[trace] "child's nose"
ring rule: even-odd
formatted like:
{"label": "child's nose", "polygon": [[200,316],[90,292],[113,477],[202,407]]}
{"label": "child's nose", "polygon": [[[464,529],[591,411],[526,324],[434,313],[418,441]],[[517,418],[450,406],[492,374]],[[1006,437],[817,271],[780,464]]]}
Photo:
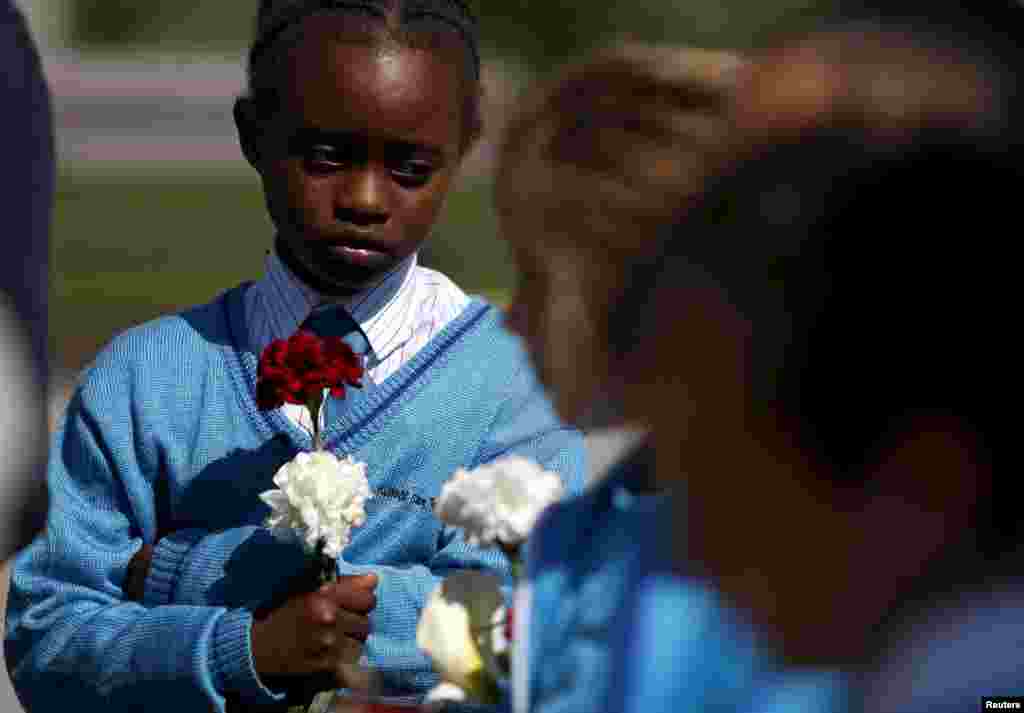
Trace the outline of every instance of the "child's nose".
{"label": "child's nose", "polygon": [[378,225],[387,222],[389,213],[386,177],[381,176],[371,165],[356,170],[345,172],[337,183],[335,202],[335,216],[337,220],[362,226]]}

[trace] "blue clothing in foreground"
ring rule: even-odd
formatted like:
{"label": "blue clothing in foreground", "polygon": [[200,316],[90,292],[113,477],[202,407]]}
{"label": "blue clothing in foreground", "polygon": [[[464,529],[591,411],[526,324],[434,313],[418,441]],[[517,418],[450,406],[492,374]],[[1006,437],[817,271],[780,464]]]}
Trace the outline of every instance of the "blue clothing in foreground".
{"label": "blue clothing in foreground", "polygon": [[[678,574],[671,565],[677,530],[672,527],[673,502],[666,496],[642,494],[653,470],[653,452],[644,445],[614,467],[604,481],[582,496],[560,503],[544,516],[529,544],[528,579],[530,588],[527,665],[529,711],[539,713],[682,713],[713,710],[755,713],[834,711],[840,689],[837,678],[827,674],[778,674],[770,655],[760,649],[752,629],[704,582]],[[517,709],[524,709],[517,690]]]}
{"label": "blue clothing in foreground", "polygon": [[[17,318],[15,332],[9,334],[1,322],[0,366],[8,364],[4,359],[14,359],[19,366],[24,358],[31,373],[19,377],[27,403],[8,404],[12,419],[18,420],[29,434],[46,434],[47,357],[50,228],[55,186],[54,132],[50,96],[38,51],[22,13],[11,0],[0,0],[0,66],[4,67],[0,87],[0,155],[4,156],[0,212],[3,216],[4,259],[0,261],[0,317],[6,316],[9,304]],[[45,437],[39,435],[28,442],[7,430],[5,444],[22,450],[12,459],[4,452],[5,462],[0,467],[0,557],[6,558],[29,542],[43,527],[47,503],[43,477],[45,458]],[[22,326],[31,351],[22,356],[19,341]]]}
{"label": "blue clothing in foreground", "polygon": [[[528,707],[539,713],[604,710],[626,663],[615,648],[618,623],[628,602],[633,584],[644,575],[643,549],[657,531],[651,518],[658,518],[664,496],[639,494],[652,469],[652,452],[645,445],[614,467],[604,481],[582,496],[559,503],[544,515],[530,542],[527,574],[530,590],[529,620],[527,625]],[[756,662],[751,638],[718,606],[713,593],[696,584],[689,584],[683,596],[673,602],[664,625],[678,634],[680,669],[674,673],[684,678],[689,700],[677,700],[675,711],[698,710],[745,686]],[[525,709],[517,689],[517,710]],[[646,649],[634,654],[646,660]],[[658,661],[645,660],[645,665],[656,666]]]}
{"label": "blue clothing in foreground", "polygon": [[[310,436],[279,411],[261,412],[254,401],[257,356],[243,348],[244,285],[203,306],[141,326],[116,338],[85,376],[55,437],[48,474],[52,503],[47,533],[19,556],[13,566],[6,639],[7,659],[19,697],[34,711],[72,708],[223,711],[227,694],[253,705],[278,703],[282,696],[264,687],[253,670],[249,637],[253,609],[275,597],[304,561],[298,545],[274,541],[260,525],[268,510],[257,495],[271,487],[276,468],[310,445]],[[498,312],[477,299],[393,376],[362,395],[325,427],[325,441],[331,450],[365,462],[373,495],[367,504],[367,523],[353,532],[341,573],[373,571],[380,577],[366,652],[370,664],[386,671],[387,694],[420,693],[438,680],[415,643],[416,620],[426,598],[443,575],[461,568],[483,568],[507,575],[507,562],[497,552],[469,547],[457,531],[442,526],[432,512],[432,499],[457,467],[469,468],[513,452],[562,474],[570,492],[579,489],[585,465],[582,436],[558,423],[516,340],[500,328]],[[143,544],[158,542],[143,604],[126,601],[123,588],[127,564]]]}
{"label": "blue clothing in foreground", "polygon": [[918,613],[919,621],[885,653],[880,670],[865,678],[863,713],[915,713],[922,711],[945,713],[975,710],[983,696],[1024,696],[1024,581],[1018,575],[1007,579],[992,579],[986,585],[987,591],[960,590],[950,601]]}
{"label": "blue clothing in foreground", "polygon": [[839,673],[822,670],[786,668],[763,646],[748,624],[714,592],[711,583],[680,571],[677,554],[681,544],[675,540],[683,530],[672,522],[682,508],[672,498],[683,497],[677,493],[660,501],[644,525],[632,533],[636,555],[635,576],[628,584],[609,655],[618,674],[603,705],[593,710],[613,713],[684,713],[710,710],[734,713],[843,713],[848,710],[846,677]]}
{"label": "blue clothing in foreground", "polygon": [[53,115],[50,96],[40,56],[18,4],[3,0],[0,4],[0,59],[4,74],[0,84],[0,143],[4,160],[4,190],[0,197],[4,220],[4,260],[0,261],[0,290],[11,298],[18,313],[27,326],[35,360],[34,366],[40,385],[45,388],[48,377],[48,314],[50,231],[56,180]]}
{"label": "blue clothing in foreground", "polygon": [[[638,580],[620,622],[612,655],[621,672],[604,707],[593,710],[620,713],[684,713],[710,710],[734,713],[842,713],[847,710],[845,677],[835,672],[787,670],[774,664],[773,657],[730,639],[739,634],[740,640],[749,643],[749,636],[737,627],[728,609],[716,602],[712,594],[682,576],[654,566]],[[706,600],[701,619],[695,622],[680,613],[692,609],[694,599],[701,596]],[[723,663],[726,670],[743,674],[726,679],[714,670]],[[690,630],[696,624],[705,635],[699,641]],[[739,670],[736,656],[752,665]]]}

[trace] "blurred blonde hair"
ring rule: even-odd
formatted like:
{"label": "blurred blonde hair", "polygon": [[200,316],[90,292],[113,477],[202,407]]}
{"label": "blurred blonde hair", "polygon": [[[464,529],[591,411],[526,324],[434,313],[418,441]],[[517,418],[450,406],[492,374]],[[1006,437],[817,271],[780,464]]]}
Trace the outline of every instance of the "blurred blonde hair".
{"label": "blurred blonde hair", "polygon": [[1003,104],[1000,74],[995,66],[956,47],[936,42],[929,36],[866,25],[854,25],[815,33],[798,41],[769,50],[746,66],[737,83],[736,123],[754,141],[783,141],[802,131],[818,128],[863,130],[879,138],[897,139],[910,136],[928,128],[954,128],[976,132],[990,132],[1002,130]]}
{"label": "blurred blonde hair", "polygon": [[607,310],[626,281],[629,263],[656,245],[658,233],[679,218],[729,154],[729,114],[735,77],[743,62],[737,55],[725,51],[649,46],[632,43],[601,51],[563,70],[557,77],[528,91],[506,126],[499,153],[496,195],[499,211],[506,215],[521,211],[539,217],[543,226],[542,235],[504,235],[510,242],[543,241],[542,249],[568,249],[587,262],[589,311],[599,335],[607,343]]}

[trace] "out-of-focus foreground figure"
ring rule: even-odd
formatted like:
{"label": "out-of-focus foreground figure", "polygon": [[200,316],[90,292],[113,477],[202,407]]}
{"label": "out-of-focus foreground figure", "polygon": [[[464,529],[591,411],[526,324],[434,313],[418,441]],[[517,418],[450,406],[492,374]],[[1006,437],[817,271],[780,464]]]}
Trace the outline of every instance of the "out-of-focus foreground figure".
{"label": "out-of-focus foreground figure", "polygon": [[3,173],[0,188],[3,222],[1,231],[4,256],[0,263],[0,385],[6,400],[0,416],[0,558],[4,559],[28,542],[44,523],[46,500],[41,471],[46,442],[47,312],[49,233],[55,177],[52,123],[49,96],[37,51],[21,14],[8,0],[0,2],[0,136],[0,153],[3,157]]}
{"label": "out-of-focus foreground figure", "polygon": [[[792,668],[831,666],[847,672],[854,683],[851,709],[882,712],[973,710],[982,696],[1021,693],[1020,641],[1024,640],[1024,519],[1008,493],[1009,470],[994,455],[1006,456],[1007,412],[1017,401],[1009,343],[1018,301],[1006,230],[1014,224],[1022,169],[1007,117],[1005,68],[920,35],[866,29],[825,32],[766,54],[737,90],[737,125],[746,141],[735,166],[666,241],[663,255],[639,267],[616,320],[622,354],[637,376],[627,408],[650,417],[656,435],[659,478],[685,481],[687,503],[676,540],[678,561],[700,560],[711,579],[775,641]],[[627,689],[626,700],[643,701],[643,680]],[[678,416],[682,407],[693,414],[681,430]]]}
{"label": "out-of-focus foreground figure", "polygon": [[[567,68],[525,96],[506,130],[495,191],[503,238],[511,244],[521,276],[507,322],[522,338],[562,418],[580,425],[634,423],[622,409],[623,388],[636,374],[610,351],[609,310],[628,289],[631,264],[657,251],[663,231],[685,215],[730,155],[730,114],[734,83],[742,62],[733,54],[692,49],[627,46],[599,53]],[[663,565],[675,514],[670,496],[654,479],[655,450],[643,441],[579,497],[567,499],[546,512],[531,536],[527,565],[528,595],[521,595],[516,612],[518,652],[525,652],[525,674],[514,686],[516,710],[543,713],[582,711],[623,713],[616,695],[626,672],[639,667],[660,683],[638,703],[646,713],[717,710],[821,712],[842,688],[828,671],[795,679],[779,673],[776,660],[761,647],[744,620],[691,571],[670,572]],[[633,592],[648,582],[657,588],[643,607],[660,618],[658,631],[627,649],[618,647],[623,612],[631,610]],[[686,408],[678,409],[676,425],[686,422]]]}
{"label": "out-of-focus foreground figure", "polygon": [[660,231],[683,213],[725,159],[733,85],[742,60],[726,52],[632,44],[600,51],[561,70],[553,79],[530,88],[504,131],[495,192],[502,237],[513,249],[519,275],[518,288],[507,313],[508,326],[523,337],[540,378],[550,392],[561,418],[583,427],[619,426],[625,419],[621,406],[621,382],[626,379],[609,350],[608,311],[626,286],[630,261],[649,255],[658,246]]}

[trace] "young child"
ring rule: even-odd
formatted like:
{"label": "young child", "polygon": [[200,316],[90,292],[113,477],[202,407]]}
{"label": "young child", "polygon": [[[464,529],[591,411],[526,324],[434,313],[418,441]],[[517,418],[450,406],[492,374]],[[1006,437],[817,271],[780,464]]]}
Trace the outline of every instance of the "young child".
{"label": "young child", "polygon": [[[500,157],[497,198],[503,237],[512,244],[522,279],[509,315],[510,328],[522,335],[561,416],[573,423],[632,424],[621,411],[624,388],[632,378],[610,351],[609,312],[627,286],[630,264],[650,255],[665,228],[686,211],[729,153],[729,109],[732,81],[741,60],[728,53],[630,46],[602,53],[564,72],[557,80],[532,92],[507,129]],[[651,445],[643,442],[583,496],[560,503],[544,516],[531,537],[527,569],[528,587],[517,612],[526,675],[514,683],[515,709],[545,712],[604,710],[628,662],[676,675],[682,692],[673,702],[676,711],[705,710],[734,703],[766,667],[747,628],[719,602],[714,592],[693,579],[676,578],[670,605],[658,609],[666,636],[677,648],[637,648],[621,656],[612,653],[632,582],[645,576],[642,552],[663,530],[659,524],[670,516],[655,483]],[[815,681],[808,696],[792,698],[799,705],[830,688]],[[688,418],[686,401],[677,401],[680,424]]]}
{"label": "young child", "polygon": [[[686,478],[687,501],[677,500],[677,527],[668,549],[675,565],[698,559],[720,589],[773,641],[791,672],[826,666],[848,674],[851,711],[970,711],[986,695],[1012,694],[1021,681],[1019,650],[1024,612],[1020,572],[1024,535],[1009,485],[1014,468],[996,470],[995,451],[1007,452],[1009,426],[1000,407],[1016,364],[998,340],[1016,311],[1013,262],[994,226],[1009,218],[1021,172],[1019,155],[1006,149],[1017,133],[1004,119],[1000,85],[983,63],[928,36],[859,29],[809,37],[762,57],[738,90],[738,119],[749,153],[668,236],[663,253],[639,269],[614,324],[624,363],[647,370],[636,375],[626,411],[650,418],[664,482]],[[676,711],[671,699],[686,688],[634,659],[608,711]],[[635,621],[624,629],[617,649],[624,656],[660,636],[655,581],[634,600]],[[672,404],[683,397],[693,402],[698,416],[682,430]],[[695,342],[714,357],[697,363],[689,357]]]}
{"label": "young child", "polygon": [[[361,656],[381,673],[383,693],[416,697],[437,680],[415,643],[415,624],[426,597],[444,575],[464,567],[507,572],[502,555],[472,547],[434,517],[431,502],[451,473],[515,452],[563,475],[569,492],[579,491],[584,461],[582,437],[556,420],[516,340],[502,329],[497,310],[416,263],[416,250],[428,235],[463,156],[480,131],[476,22],[460,0],[393,0],[346,2],[263,3],[249,61],[250,91],[234,108],[244,154],[260,175],[277,235],[264,278],[229,290],[208,304],[131,329],[114,340],[84,374],[53,445],[48,477],[53,503],[47,533],[19,557],[13,570],[5,651],[21,700],[34,711],[84,707],[157,710],[223,710],[227,700],[258,707],[280,705],[283,693],[264,684],[270,676],[332,674],[346,687],[348,666]],[[257,356],[268,342],[310,324],[310,316],[362,340],[367,377],[362,388],[329,405],[323,436],[328,449],[366,463],[373,495],[339,567],[342,581],[310,594],[292,596],[260,619],[252,613],[280,597],[305,561],[298,547],[272,540],[260,525],[268,510],[259,499],[279,466],[312,443],[293,412],[258,410],[255,397]]]}

